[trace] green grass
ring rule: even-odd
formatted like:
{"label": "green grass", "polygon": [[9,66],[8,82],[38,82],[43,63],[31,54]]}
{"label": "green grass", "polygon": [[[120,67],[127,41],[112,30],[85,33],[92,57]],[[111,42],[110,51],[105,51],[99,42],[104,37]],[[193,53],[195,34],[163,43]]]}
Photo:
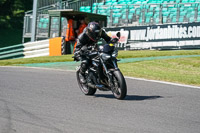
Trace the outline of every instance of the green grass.
{"label": "green grass", "polygon": [[120,51],[119,54],[119,58],[130,58],[145,57],[149,57],[164,56],[169,56],[184,55],[200,55],[200,50],[182,50],[166,51],[159,51],[143,50],[140,50],[136,51]]}
{"label": "green grass", "polygon": [[[183,55],[200,55],[200,50],[186,50],[168,51],[154,51],[146,50],[142,50],[140,51],[119,51],[119,55],[118,58],[130,58],[147,57],[165,56]],[[58,62],[73,61],[72,55],[65,55],[61,56],[48,56],[44,57],[30,58],[16,59],[4,60],[0,60],[0,66],[14,65],[19,64],[24,64],[39,63],[54,62]]]}
{"label": "green grass", "polygon": [[166,81],[180,83],[200,86],[200,57],[195,57],[193,58],[186,58],[172,59],[156,60],[146,61],[131,63],[125,63],[119,64],[119,67],[124,75],[128,76],[135,77],[150,79]]}
{"label": "green grass", "polygon": [[72,56],[74,55],[64,55],[62,56],[47,56],[43,57],[29,58],[24,58],[14,59],[4,60],[0,60],[0,66],[8,66],[12,65],[25,64],[40,63],[55,62],[60,62],[73,61],[73,60]]}

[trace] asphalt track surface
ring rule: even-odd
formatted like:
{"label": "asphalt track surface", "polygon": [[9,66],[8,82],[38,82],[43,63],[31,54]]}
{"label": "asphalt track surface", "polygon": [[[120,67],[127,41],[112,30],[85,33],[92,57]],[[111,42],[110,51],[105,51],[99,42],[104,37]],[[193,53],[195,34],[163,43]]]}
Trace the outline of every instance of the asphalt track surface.
{"label": "asphalt track surface", "polygon": [[128,89],[128,94],[125,100],[116,100],[110,92],[105,92],[99,91],[93,96],[86,96],[82,94],[76,82],[75,73],[70,71],[63,71],[43,69],[8,67],[0,67],[0,133],[200,133],[200,89],[198,88],[172,85],[126,78]]}

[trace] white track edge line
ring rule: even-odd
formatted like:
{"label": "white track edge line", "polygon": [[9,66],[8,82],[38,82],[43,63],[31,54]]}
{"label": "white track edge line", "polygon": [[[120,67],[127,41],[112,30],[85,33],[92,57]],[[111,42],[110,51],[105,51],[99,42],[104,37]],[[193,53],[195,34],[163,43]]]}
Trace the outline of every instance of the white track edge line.
{"label": "white track edge line", "polygon": [[159,83],[171,85],[179,86],[193,88],[200,89],[200,87],[196,86],[182,84],[170,82],[165,81],[153,80],[146,79],[142,78],[138,78],[125,76],[125,78],[137,80],[145,81]]}
{"label": "white track edge line", "polygon": [[75,72],[75,70],[66,70],[62,69],[50,68],[39,67],[35,67],[21,66],[0,66],[1,67],[7,68],[5,67],[10,68],[8,67],[13,68],[28,68],[35,69],[48,70],[61,71]]}

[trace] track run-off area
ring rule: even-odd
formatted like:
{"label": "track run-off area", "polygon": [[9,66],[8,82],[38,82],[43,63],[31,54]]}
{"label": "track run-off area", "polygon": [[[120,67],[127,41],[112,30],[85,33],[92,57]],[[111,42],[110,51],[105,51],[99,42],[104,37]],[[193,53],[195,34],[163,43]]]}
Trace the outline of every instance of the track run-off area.
{"label": "track run-off area", "polygon": [[125,100],[116,100],[110,92],[97,91],[94,96],[87,96],[83,95],[77,84],[74,71],[35,68],[17,67],[0,67],[0,132],[3,133],[95,133],[120,133],[124,132],[129,133],[198,133],[200,130],[200,88],[196,87],[163,83],[131,78],[126,78],[128,90],[127,96]]}

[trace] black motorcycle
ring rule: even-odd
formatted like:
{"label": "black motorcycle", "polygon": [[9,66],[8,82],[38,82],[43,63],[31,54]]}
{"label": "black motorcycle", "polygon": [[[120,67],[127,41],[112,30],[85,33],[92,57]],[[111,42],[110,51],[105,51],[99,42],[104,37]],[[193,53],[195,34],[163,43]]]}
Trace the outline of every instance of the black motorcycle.
{"label": "black motorcycle", "polygon": [[[112,91],[112,92],[116,98],[121,100],[125,98],[127,93],[127,88],[125,79],[123,75],[118,67],[117,63],[117,59],[118,51],[116,47],[114,45],[119,42],[117,40],[115,44],[111,43],[103,46],[98,47],[98,45],[95,46],[91,48],[92,47],[87,48],[90,50],[85,50],[84,55],[91,60],[91,64],[85,74],[86,83],[82,83],[80,79],[80,65],[77,69],[76,74],[78,83],[81,90],[85,95],[94,95],[97,89],[98,89],[102,91]],[[118,32],[117,36],[120,37],[120,35]]]}

